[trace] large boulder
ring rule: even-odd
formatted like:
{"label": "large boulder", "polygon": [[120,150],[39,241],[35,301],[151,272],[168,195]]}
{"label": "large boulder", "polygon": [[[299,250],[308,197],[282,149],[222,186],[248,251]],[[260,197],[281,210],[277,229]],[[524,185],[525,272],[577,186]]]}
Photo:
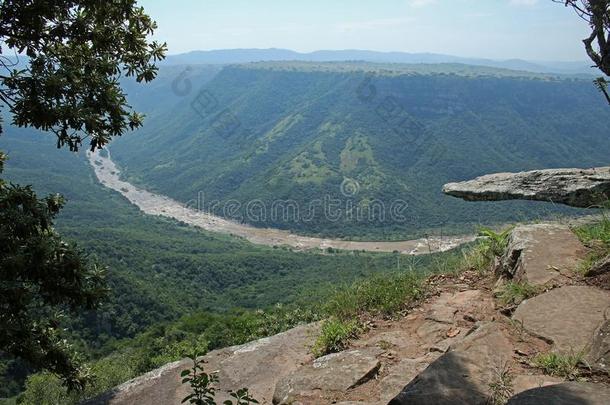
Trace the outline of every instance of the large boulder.
{"label": "large boulder", "polygon": [[[247,387],[252,395],[262,404],[271,403],[274,387],[280,379],[291,373],[303,364],[311,360],[310,349],[319,331],[319,324],[311,324],[297,327],[283,333],[241,345],[213,351],[202,358],[206,363],[203,367],[207,373],[219,370],[220,381],[217,387],[217,403],[229,399],[227,391]],[[188,386],[181,384],[180,372],[192,364],[187,360],[182,360],[165,366],[125,383],[87,403],[91,405],[111,404],[116,405],[139,405],[180,404],[183,398],[190,393]]]}
{"label": "large boulder", "polygon": [[446,184],[443,188],[443,192],[449,195],[471,201],[490,201],[519,199],[544,201],[564,204],[576,207],[588,208],[610,199],[610,166],[590,169],[558,169],[538,170],[516,173],[500,173],[481,176],[469,181]]}
{"label": "large boulder", "polygon": [[577,404],[596,405],[605,405],[610,404],[610,387],[606,385],[581,382],[568,382],[565,383],[541,387],[528,390],[514,396],[508,401],[508,405],[546,405],[550,404],[557,405],[573,405]]}
{"label": "large boulder", "polygon": [[323,395],[330,395],[342,393],[367,381],[376,375],[381,363],[377,357],[384,351],[377,348],[367,348],[365,349],[355,349],[331,354],[318,358],[311,364],[302,366],[280,380],[277,385],[273,397],[273,404],[312,403],[310,404],[324,403]]}
{"label": "large boulder", "polygon": [[439,405],[476,404],[486,404],[490,394],[490,386],[498,372],[512,357],[513,348],[509,340],[497,322],[492,322],[482,326],[453,347],[450,351],[441,356],[416,377],[395,397],[390,401],[388,405],[420,405],[435,404]]}
{"label": "large boulder", "polygon": [[566,226],[555,224],[533,224],[518,226],[512,231],[508,242],[508,247],[500,262],[500,268],[503,275],[518,282],[526,282],[533,285],[542,285],[560,277],[563,272],[575,270],[586,256],[588,252],[573,232]]}
{"label": "large boulder", "polygon": [[521,323],[524,328],[531,333],[553,343],[555,350],[567,353],[572,352],[577,353],[589,347],[595,332],[605,320],[605,313],[610,306],[610,292],[587,286],[565,286],[542,294],[521,303],[514,313],[513,318]]}

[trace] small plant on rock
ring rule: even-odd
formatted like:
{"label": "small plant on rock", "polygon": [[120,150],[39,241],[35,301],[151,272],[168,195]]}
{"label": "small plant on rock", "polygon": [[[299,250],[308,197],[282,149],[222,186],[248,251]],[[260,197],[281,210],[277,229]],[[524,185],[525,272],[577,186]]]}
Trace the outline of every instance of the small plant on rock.
{"label": "small plant on rock", "polygon": [[192,368],[181,371],[182,384],[189,384],[193,392],[185,397],[181,402],[182,403],[189,402],[187,403],[198,405],[217,405],[214,399],[215,393],[215,389],[214,384],[218,382],[218,376],[214,373],[205,373],[203,367],[203,360],[197,360],[197,354],[193,354],[192,356],[189,356],[193,363]]}
{"label": "small plant on rock", "polygon": [[234,391],[229,391],[230,396],[236,399],[235,404],[230,400],[225,401],[223,404],[226,405],[241,405],[260,404],[257,400],[251,397],[249,392],[247,388],[243,388],[233,392]]}
{"label": "small plant on rock", "polygon": [[541,353],[534,357],[533,364],[537,367],[541,368],[547,375],[562,377],[572,380],[576,378],[580,374],[578,366],[581,361],[582,361],[584,353],[582,351],[576,354],[572,352],[568,354],[550,353]]}
{"label": "small plant on rock", "polygon": [[[219,381],[218,377],[216,373],[206,373],[203,368],[204,360],[198,360],[198,355],[195,353],[189,357],[193,364],[191,368],[181,371],[182,383],[191,385],[192,392],[183,399],[181,403],[187,403],[198,405],[216,405],[215,397],[216,395],[216,385]],[[257,400],[253,398],[249,392],[248,388],[243,388],[236,391],[228,391],[229,395],[235,399],[235,403],[233,400],[225,400],[222,405],[241,405],[260,404]]]}

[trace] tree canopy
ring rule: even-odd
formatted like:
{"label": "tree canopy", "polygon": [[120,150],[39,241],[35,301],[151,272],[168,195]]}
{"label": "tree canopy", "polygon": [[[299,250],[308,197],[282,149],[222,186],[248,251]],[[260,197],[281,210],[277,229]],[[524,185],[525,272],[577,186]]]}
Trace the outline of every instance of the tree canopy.
{"label": "tree canopy", "polygon": [[[132,110],[119,83],[122,76],[133,77],[139,82],[153,80],[158,72],[155,62],[165,57],[166,45],[149,39],[157,25],[134,0],[0,0],[0,103],[9,109],[13,125],[53,132],[57,137],[57,147],[68,146],[71,151],[77,151],[86,139],[91,149],[104,147],[113,137],[142,125],[142,115]],[[63,197],[55,194],[39,200],[31,187],[8,184],[0,179],[0,354],[14,356],[25,360],[33,367],[46,369],[62,377],[69,388],[80,388],[88,379],[87,371],[62,334],[61,321],[65,313],[95,308],[106,293],[103,269],[74,245],[65,242],[54,230],[53,221],[65,203]],[[6,156],[0,152],[0,175]]]}
{"label": "tree canopy", "polygon": [[105,0],[2,0],[0,4],[0,68],[5,68],[1,74],[0,100],[9,106],[15,126],[32,127],[57,134],[57,147],[66,145],[75,152],[86,138],[92,150],[107,144],[111,138],[142,125],[142,115],[132,110],[118,82],[122,75],[133,77],[139,82],[147,82],[155,78],[158,69],[153,62],[163,59],[167,45],[148,40],[158,26],[134,0],[118,0],[109,2]]}

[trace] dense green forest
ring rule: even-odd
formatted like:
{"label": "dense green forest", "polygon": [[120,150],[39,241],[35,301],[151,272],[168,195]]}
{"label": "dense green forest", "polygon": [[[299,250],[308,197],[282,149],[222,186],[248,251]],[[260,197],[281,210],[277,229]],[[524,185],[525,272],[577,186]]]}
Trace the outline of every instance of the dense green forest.
{"label": "dense green forest", "polygon": [[[269,62],[227,66],[209,80],[198,85],[177,99],[171,85],[185,77],[165,82],[165,91],[174,95],[166,110],[150,113],[145,128],[118,140],[110,149],[128,179],[185,202],[197,201],[205,209],[262,227],[278,227],[306,233],[355,238],[385,238],[404,239],[439,227],[455,232],[471,229],[471,224],[536,218],[556,213],[575,213],[579,211],[526,202],[468,203],[441,195],[442,184],[492,172],[568,166],[586,167],[606,164],[610,142],[606,127],[609,111],[588,78],[548,75],[463,65],[416,65],[353,63]],[[273,204],[279,202],[296,204],[300,214],[287,217],[273,214]],[[338,203],[339,211],[332,218],[325,211],[325,199]],[[406,207],[398,219],[388,214],[397,200]],[[380,203],[385,208],[385,218],[367,214]]]}
{"label": "dense green forest", "polygon": [[[110,297],[99,311],[66,321],[72,334],[71,339],[88,358],[96,358],[130,346],[158,348],[164,344],[157,340],[155,345],[138,343],[133,338],[145,331],[154,336],[165,333],[164,324],[190,314],[212,318],[219,337],[211,346],[216,347],[236,340],[222,333],[224,323],[231,322],[231,314],[241,314],[243,309],[253,310],[298,302],[315,302],[327,293],[331,286],[349,282],[376,273],[396,269],[396,255],[330,252],[293,252],[287,249],[256,246],[242,240],[207,232],[166,219],[146,216],[119,194],[105,188],[97,182],[83,155],[54,149],[52,135],[8,128],[0,139],[0,148],[9,155],[4,178],[19,184],[32,184],[39,194],[62,193],[68,202],[57,223],[57,230],[108,266],[108,282],[111,289]],[[0,398],[17,393],[28,371],[23,364],[11,360],[0,363]],[[137,366],[139,373],[160,362]],[[430,259],[416,259],[421,263]]]}

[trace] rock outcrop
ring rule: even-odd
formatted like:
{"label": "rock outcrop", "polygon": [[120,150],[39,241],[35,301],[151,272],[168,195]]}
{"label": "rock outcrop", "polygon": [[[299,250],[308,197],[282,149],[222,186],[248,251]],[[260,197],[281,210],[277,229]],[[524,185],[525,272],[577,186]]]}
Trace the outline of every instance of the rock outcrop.
{"label": "rock outcrop", "polygon": [[[299,366],[312,360],[310,349],[319,331],[319,323],[296,327],[286,332],[242,345],[230,347],[210,352],[202,359],[207,363],[203,366],[206,372],[219,371],[220,382],[217,388],[217,402],[221,403],[230,397],[225,392],[248,387],[253,397],[258,399],[261,404],[271,404],[275,385],[279,380],[293,372]],[[180,404],[183,398],[190,392],[189,387],[181,384],[180,372],[192,366],[188,360],[177,361],[121,385],[86,404],[91,405],[133,405]]]}
{"label": "rock outcrop", "polygon": [[589,365],[596,371],[610,374],[610,318],[609,320],[610,311],[608,309],[606,319],[595,332],[589,351],[586,358]]}
{"label": "rock outcrop", "polygon": [[316,359],[312,364],[304,366],[280,380],[276,387],[273,399],[273,404],[284,404],[317,402],[321,391],[329,393],[342,393],[363,383],[374,377],[381,365],[377,357],[384,351],[378,348],[369,348],[364,350],[356,349],[330,354]]}
{"label": "rock outcrop", "polygon": [[558,169],[538,170],[516,173],[499,173],[482,176],[469,181],[446,184],[443,188],[443,193],[470,201],[491,201],[519,199],[524,200],[533,200],[559,203],[575,207],[588,208],[609,200],[610,196],[610,166],[590,169]]}
{"label": "rock outcrop", "polygon": [[501,330],[499,324],[491,322],[481,327],[433,363],[408,384],[395,398],[390,401],[389,405],[464,404],[486,404],[490,396],[490,385],[493,381],[496,370],[501,369],[504,363],[511,359],[513,350],[511,343]]}
{"label": "rock outcrop", "polygon": [[518,321],[524,329],[535,335],[539,336],[552,343],[556,350],[565,353],[571,352],[575,354],[587,349],[591,343],[595,332],[605,320],[606,311],[610,308],[610,292],[587,286],[565,286],[550,291],[524,301],[516,310],[513,315],[513,319]]}
{"label": "rock outcrop", "polygon": [[563,273],[576,270],[580,263],[586,256],[588,252],[573,232],[566,226],[555,224],[533,224],[519,226],[514,229],[509,237],[507,250],[500,261],[500,266],[497,270],[503,276],[516,282],[526,282],[532,285],[540,286],[560,278]]}

